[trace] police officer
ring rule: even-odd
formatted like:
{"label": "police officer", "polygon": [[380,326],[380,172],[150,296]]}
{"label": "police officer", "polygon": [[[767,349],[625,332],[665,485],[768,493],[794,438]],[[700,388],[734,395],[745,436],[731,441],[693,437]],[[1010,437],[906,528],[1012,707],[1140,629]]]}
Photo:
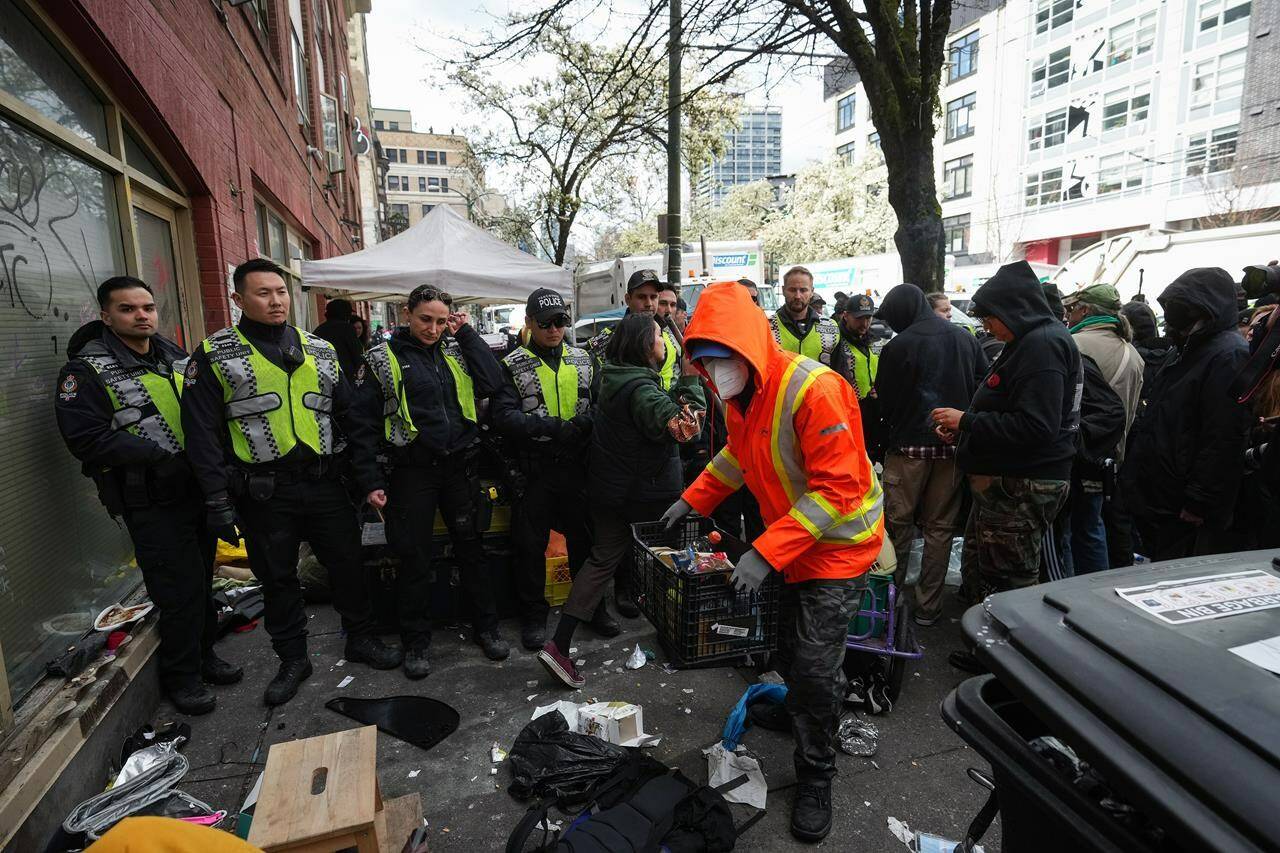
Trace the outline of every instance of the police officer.
{"label": "police officer", "polygon": [[307,621],[297,569],[299,542],[306,539],[329,574],[334,603],[347,635],[344,658],[380,669],[395,668],[402,654],[373,635],[374,619],[364,579],[360,529],[356,512],[342,479],[351,390],[330,343],[287,323],[290,300],[282,269],[261,257],[239,265],[233,273],[234,301],[244,314],[238,324],[208,336],[193,355],[187,369],[182,402],[182,424],[192,465],[204,493],[210,529],[226,542],[237,542],[236,517],[244,534],[250,565],[263,589],[265,625],[281,663],[263,698],[270,707],[288,702],[313,670],[307,655]]}
{"label": "police officer", "polygon": [[[452,538],[453,552],[473,606],[473,640],[490,660],[506,659],[510,649],[499,634],[495,592],[479,529],[481,489],[478,473],[477,399],[490,397],[503,381],[500,368],[482,337],[469,324],[466,312],[454,312],[450,294],[425,284],[410,293],[405,310],[407,326],[396,330],[391,340],[366,352],[367,369],[354,412],[357,477],[370,505],[385,511],[388,541],[402,559],[397,576],[398,615],[405,651],[405,674],[414,679],[429,675],[429,610],[434,518],[438,507]],[[389,477],[371,460],[379,443],[387,450],[390,466]]]}
{"label": "police officer", "polygon": [[[674,286],[661,281],[653,269],[642,269],[636,271],[629,277],[624,301],[627,307],[626,313],[647,313],[655,315],[659,320],[666,349],[665,357],[658,370],[660,382],[664,391],[669,391],[681,375],[680,358],[682,350],[675,336],[668,326],[676,309],[677,299]],[[587,349],[594,359],[598,376],[600,366],[603,362],[605,348],[614,329],[610,326],[587,342]]]}
{"label": "police officer", "polygon": [[842,340],[839,348],[844,354],[852,374],[854,387],[859,401],[865,445],[873,462],[881,460],[879,402],[874,387],[878,370],[879,357],[885,342],[871,328],[876,305],[870,295],[856,294],[848,298],[841,319]]}
{"label": "police officer", "polygon": [[782,289],[784,305],[768,320],[774,339],[784,351],[802,354],[831,368],[852,384],[847,361],[847,355],[840,346],[840,331],[835,322],[821,316],[811,303],[814,297],[812,274],[803,266],[794,266],[785,274]]}
{"label": "police officer", "polygon": [[150,287],[136,277],[122,276],[105,280],[97,289],[102,318],[82,326],[68,342],[69,361],[59,374],[55,407],[57,422],[66,445],[98,486],[100,497],[111,516],[124,518],[148,594],[159,610],[159,673],[163,688],[177,709],[186,714],[204,714],[214,709],[217,699],[202,683],[233,684],[242,678],[242,670],[219,658],[212,650],[217,622],[210,591],[215,539],[206,529],[203,500],[185,456],[179,399],[187,353],[157,332],[157,307]]}
{"label": "police officer", "polygon": [[[574,576],[591,551],[586,524],[585,490],[586,476],[585,454],[592,425],[591,412],[592,360],[586,350],[564,344],[563,337],[571,319],[563,300],[554,290],[538,288],[527,299],[525,324],[529,341],[503,358],[505,381],[491,400],[490,416],[495,429],[513,440],[525,485],[523,494],[513,507],[512,536],[516,551],[518,592],[523,606],[521,641],[526,650],[539,651],[546,641],[545,553],[552,527],[565,535],[571,572]],[[591,623],[601,636],[615,637],[621,630],[602,600]]]}

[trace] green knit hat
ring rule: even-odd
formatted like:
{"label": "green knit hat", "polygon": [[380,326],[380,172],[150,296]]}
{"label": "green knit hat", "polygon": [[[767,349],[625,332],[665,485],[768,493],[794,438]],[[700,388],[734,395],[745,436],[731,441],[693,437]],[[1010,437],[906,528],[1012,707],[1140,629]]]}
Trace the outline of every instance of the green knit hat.
{"label": "green knit hat", "polygon": [[1065,306],[1069,308],[1078,303],[1096,306],[1110,312],[1115,313],[1120,311],[1122,304],[1117,288],[1113,285],[1105,283],[1098,283],[1077,291],[1066,296],[1063,301]]}

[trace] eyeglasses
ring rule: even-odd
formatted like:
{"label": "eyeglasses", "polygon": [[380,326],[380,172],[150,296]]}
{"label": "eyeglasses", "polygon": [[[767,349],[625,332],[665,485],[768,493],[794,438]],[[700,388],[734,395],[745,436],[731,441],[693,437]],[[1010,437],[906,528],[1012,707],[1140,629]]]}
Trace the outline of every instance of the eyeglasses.
{"label": "eyeglasses", "polygon": [[568,315],[560,315],[552,319],[544,322],[538,322],[539,328],[546,330],[551,329],[553,326],[559,328],[565,328],[569,326],[571,321]]}

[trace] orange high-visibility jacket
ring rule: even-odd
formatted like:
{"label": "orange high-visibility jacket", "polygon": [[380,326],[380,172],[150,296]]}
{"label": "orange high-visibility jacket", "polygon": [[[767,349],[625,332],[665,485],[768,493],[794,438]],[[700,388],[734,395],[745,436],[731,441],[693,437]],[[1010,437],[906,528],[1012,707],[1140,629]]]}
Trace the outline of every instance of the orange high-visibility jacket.
{"label": "orange high-visibility jacket", "polygon": [[866,572],[878,558],[883,540],[883,493],[864,446],[857,397],[847,381],[815,360],[781,350],[774,341],[763,313],[740,284],[728,282],[709,285],[700,297],[684,338],[688,347],[701,340],[718,343],[742,355],[752,368],[754,389],[744,413],[737,400],[726,402],[727,443],[682,497],[704,517],[745,484],[758,501],[767,529],[752,545],[790,583],[816,579],[854,578]]}

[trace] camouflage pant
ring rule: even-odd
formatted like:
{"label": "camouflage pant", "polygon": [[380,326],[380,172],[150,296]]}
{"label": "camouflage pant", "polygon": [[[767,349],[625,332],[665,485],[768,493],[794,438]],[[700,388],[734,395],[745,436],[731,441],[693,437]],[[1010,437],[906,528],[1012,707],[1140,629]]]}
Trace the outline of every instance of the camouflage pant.
{"label": "camouflage pant", "polygon": [[977,475],[969,475],[973,503],[965,533],[965,560],[970,563],[965,574],[976,581],[979,588],[973,591],[978,599],[990,593],[1035,585],[1039,577],[1044,535],[1066,500],[1069,488],[1069,481]]}

